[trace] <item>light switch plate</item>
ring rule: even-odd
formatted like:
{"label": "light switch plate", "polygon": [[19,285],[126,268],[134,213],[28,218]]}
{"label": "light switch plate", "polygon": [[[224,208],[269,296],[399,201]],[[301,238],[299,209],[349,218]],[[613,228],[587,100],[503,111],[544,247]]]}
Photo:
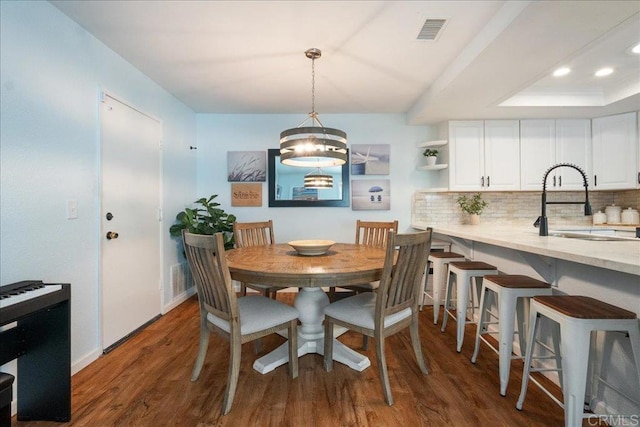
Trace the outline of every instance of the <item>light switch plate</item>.
{"label": "light switch plate", "polygon": [[78,217],[78,212],[77,201],[75,200],[67,200],[67,219],[77,219]]}

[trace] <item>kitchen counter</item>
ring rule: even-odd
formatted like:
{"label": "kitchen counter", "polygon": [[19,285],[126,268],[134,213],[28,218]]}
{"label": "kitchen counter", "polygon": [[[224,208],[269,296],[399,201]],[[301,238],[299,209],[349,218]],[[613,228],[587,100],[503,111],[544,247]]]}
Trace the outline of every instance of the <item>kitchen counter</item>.
{"label": "kitchen counter", "polygon": [[[487,224],[475,225],[445,224],[432,226],[434,233],[448,236],[454,239],[461,239],[488,244],[523,252],[592,266],[640,276],[640,239],[627,241],[591,241],[550,236],[538,236],[538,229],[530,226],[518,226]],[[424,230],[429,224],[414,223],[411,227]],[[557,227],[564,229],[571,227]]]}
{"label": "kitchen counter", "polygon": [[[502,274],[522,274],[545,281],[553,286],[553,294],[582,295],[597,299],[640,315],[640,239],[630,238],[625,241],[593,241],[551,236],[539,236],[539,230],[529,225],[506,225],[487,222],[479,225],[444,224],[432,225],[435,238],[452,242],[452,251],[462,253],[465,257],[495,265]],[[587,391],[586,400],[595,414],[619,413],[615,410],[629,404],[625,398],[609,390],[608,384],[624,385],[626,396],[639,396],[640,390],[635,382],[630,383],[628,373],[635,370],[630,341],[616,331],[595,333],[588,357],[599,362],[594,364],[589,383],[599,385]],[[539,342],[550,342],[553,327],[548,323],[539,330]],[[538,360],[541,369],[551,369],[555,367],[552,361]],[[580,226],[552,226],[550,231],[560,229],[585,229],[590,227]],[[559,380],[553,371],[543,373],[552,381],[559,385]],[[412,228],[425,229],[429,223],[413,223]],[[630,413],[638,413],[637,405],[631,408]],[[515,339],[514,348],[519,348],[519,341]],[[606,378],[606,383],[599,382],[597,378]]]}

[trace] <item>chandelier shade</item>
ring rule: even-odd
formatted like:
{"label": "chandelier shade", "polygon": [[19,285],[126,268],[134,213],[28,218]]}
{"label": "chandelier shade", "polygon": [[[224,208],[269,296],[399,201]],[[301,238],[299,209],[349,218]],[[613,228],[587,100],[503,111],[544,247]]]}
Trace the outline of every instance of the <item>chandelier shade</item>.
{"label": "chandelier shade", "polygon": [[[315,48],[306,50],[305,55],[312,60],[312,110],[304,121],[297,127],[285,130],[280,135],[280,158],[282,164],[301,167],[317,167],[342,166],[347,162],[347,134],[342,130],[326,127],[321,123],[315,110],[315,60],[321,56],[321,51]],[[312,126],[304,126],[310,120]]]}
{"label": "chandelier shade", "polygon": [[286,130],[280,133],[280,145],[281,163],[292,166],[310,167],[311,166],[319,167],[340,166],[346,163],[347,159],[347,154],[346,133],[340,130],[332,128],[318,127],[299,127]]}
{"label": "chandelier shade", "polygon": [[333,188],[333,179],[332,175],[327,174],[323,173],[319,168],[316,172],[305,175],[304,180],[304,187],[306,188],[325,189],[329,189]]}

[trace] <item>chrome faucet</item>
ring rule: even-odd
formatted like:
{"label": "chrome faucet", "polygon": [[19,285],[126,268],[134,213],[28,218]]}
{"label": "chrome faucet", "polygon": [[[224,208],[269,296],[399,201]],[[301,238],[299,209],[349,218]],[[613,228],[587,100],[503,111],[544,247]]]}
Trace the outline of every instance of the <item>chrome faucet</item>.
{"label": "chrome faucet", "polygon": [[[543,187],[541,205],[541,215],[534,224],[535,227],[539,227],[539,236],[548,236],[548,220],[546,214],[546,205],[551,204],[584,204],[584,216],[592,215],[592,211],[588,196],[588,183],[586,174],[581,168],[573,164],[567,163],[559,163],[549,168],[545,173],[543,179]],[[561,167],[569,167],[578,171],[583,176],[583,183],[585,190],[585,198],[584,202],[564,201],[555,201],[547,202],[546,183],[549,173],[555,169]]]}

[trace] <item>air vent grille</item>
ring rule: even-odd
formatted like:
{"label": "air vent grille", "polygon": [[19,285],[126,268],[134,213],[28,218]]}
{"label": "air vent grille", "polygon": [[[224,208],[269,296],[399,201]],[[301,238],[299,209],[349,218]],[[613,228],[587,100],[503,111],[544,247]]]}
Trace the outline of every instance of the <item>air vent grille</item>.
{"label": "air vent grille", "polygon": [[426,19],[426,20],[422,28],[417,37],[418,40],[436,40],[440,33],[446,22],[446,19]]}

